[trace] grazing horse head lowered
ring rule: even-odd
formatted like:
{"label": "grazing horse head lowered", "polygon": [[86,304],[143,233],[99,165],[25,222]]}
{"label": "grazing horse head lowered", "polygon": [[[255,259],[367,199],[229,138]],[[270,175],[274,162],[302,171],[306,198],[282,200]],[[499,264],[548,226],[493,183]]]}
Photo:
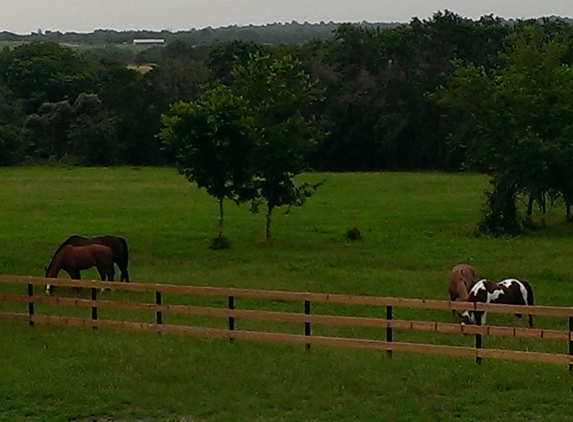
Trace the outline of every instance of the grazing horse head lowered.
{"label": "grazing horse head lowered", "polygon": [[77,235],[72,235],[62,243],[56,251],[56,253],[62,248],[67,245],[81,246],[93,244],[98,244],[106,246],[112,250],[113,254],[113,261],[117,264],[120,271],[120,281],[129,282],[128,268],[128,248],[126,240],[122,237],[109,235],[94,237],[85,237]]}
{"label": "grazing horse head lowered", "polygon": [[[92,244],[90,245],[80,246],[66,245],[58,249],[52,258],[48,266],[46,267],[44,276],[47,278],[56,278],[60,270],[63,270],[69,274],[72,279],[81,279],[80,271],[88,269],[95,266],[102,280],[114,281],[114,269],[113,252],[109,247],[98,244]],[[46,285],[46,294],[51,294],[51,285]]]}
{"label": "grazing horse head lowered", "polygon": [[[469,302],[492,303],[533,306],[534,302],[533,292],[531,287],[527,281],[510,278],[511,279],[505,279],[497,283],[491,282],[485,279],[478,281],[471,289],[466,299]],[[487,312],[466,311],[461,314],[462,324],[476,324],[481,325],[485,324],[486,316]],[[533,316],[528,314],[528,321],[529,327],[533,327]],[[517,317],[521,318],[521,314],[516,314]]]}
{"label": "grazing horse head lowered", "polygon": [[[454,266],[451,270],[448,279],[448,288],[450,300],[454,301],[458,298],[463,301],[465,301],[471,288],[475,284],[476,278],[476,273],[474,268],[467,264],[462,263]],[[455,309],[452,314],[455,316]]]}

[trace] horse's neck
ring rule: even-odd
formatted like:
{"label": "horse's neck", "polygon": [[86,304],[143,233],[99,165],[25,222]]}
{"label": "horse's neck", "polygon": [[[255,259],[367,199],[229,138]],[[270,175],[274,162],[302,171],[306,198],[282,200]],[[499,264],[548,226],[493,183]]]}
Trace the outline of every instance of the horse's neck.
{"label": "horse's neck", "polygon": [[63,254],[60,252],[54,256],[50,264],[46,273],[46,277],[50,277],[57,278],[57,276],[62,266]]}

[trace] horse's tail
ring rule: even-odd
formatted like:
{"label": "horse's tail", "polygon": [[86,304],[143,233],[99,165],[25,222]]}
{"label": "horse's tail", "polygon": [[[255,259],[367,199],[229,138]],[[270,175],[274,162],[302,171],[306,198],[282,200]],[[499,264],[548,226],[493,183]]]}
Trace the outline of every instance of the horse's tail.
{"label": "horse's tail", "polygon": [[[529,306],[533,306],[534,304],[534,298],[533,291],[530,284],[526,281],[522,281],[522,282],[526,289],[527,293],[527,305]],[[528,322],[531,329],[533,326],[533,315],[529,313],[528,318]]]}
{"label": "horse's tail", "polygon": [[121,242],[124,253],[122,255],[121,264],[122,268],[120,268],[121,272],[121,278],[120,276],[121,281],[129,282],[128,268],[129,254],[127,242],[124,237],[118,237],[118,238]]}
{"label": "horse's tail", "polygon": [[523,283],[526,289],[527,293],[527,305],[532,306],[534,305],[534,296],[533,291],[530,284],[529,283],[524,281]]}

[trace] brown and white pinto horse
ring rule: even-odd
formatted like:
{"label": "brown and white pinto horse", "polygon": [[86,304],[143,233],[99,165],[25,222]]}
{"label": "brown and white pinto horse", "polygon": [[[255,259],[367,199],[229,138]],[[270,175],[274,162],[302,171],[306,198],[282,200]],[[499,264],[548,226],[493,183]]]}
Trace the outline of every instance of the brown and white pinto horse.
{"label": "brown and white pinto horse", "polygon": [[[511,278],[502,280],[496,284],[485,279],[478,281],[471,289],[466,299],[469,302],[492,303],[533,306],[534,302],[533,292],[531,287],[528,282]],[[486,312],[465,311],[461,314],[462,324],[477,324],[481,325],[485,324],[486,316]],[[529,327],[533,327],[533,316],[528,314],[528,319]],[[521,318],[522,314],[516,314],[517,317]]]}
{"label": "brown and white pinto horse", "polygon": [[474,268],[467,264],[458,264],[451,269],[448,280],[448,287],[450,300],[454,301],[458,298],[463,301],[465,301],[471,288],[475,284],[476,278],[476,273]]}
{"label": "brown and white pinto horse", "polygon": [[[80,271],[88,269],[95,266],[102,280],[114,281],[114,259],[113,252],[109,247],[99,244],[89,244],[91,245],[79,246],[67,245],[59,249],[52,258],[49,264],[45,269],[45,278],[56,278],[60,270],[63,270],[69,274],[72,279],[81,279]],[[52,289],[50,285],[46,285],[46,294],[50,294]]]}

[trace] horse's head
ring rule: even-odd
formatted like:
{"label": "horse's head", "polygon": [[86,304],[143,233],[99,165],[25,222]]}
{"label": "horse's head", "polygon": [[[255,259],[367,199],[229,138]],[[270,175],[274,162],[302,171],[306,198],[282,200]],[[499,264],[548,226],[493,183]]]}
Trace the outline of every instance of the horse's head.
{"label": "horse's head", "polygon": [[464,311],[462,314],[458,313],[459,318],[460,316],[461,324],[464,325],[475,325],[476,323],[476,317],[475,312],[471,311]]}

